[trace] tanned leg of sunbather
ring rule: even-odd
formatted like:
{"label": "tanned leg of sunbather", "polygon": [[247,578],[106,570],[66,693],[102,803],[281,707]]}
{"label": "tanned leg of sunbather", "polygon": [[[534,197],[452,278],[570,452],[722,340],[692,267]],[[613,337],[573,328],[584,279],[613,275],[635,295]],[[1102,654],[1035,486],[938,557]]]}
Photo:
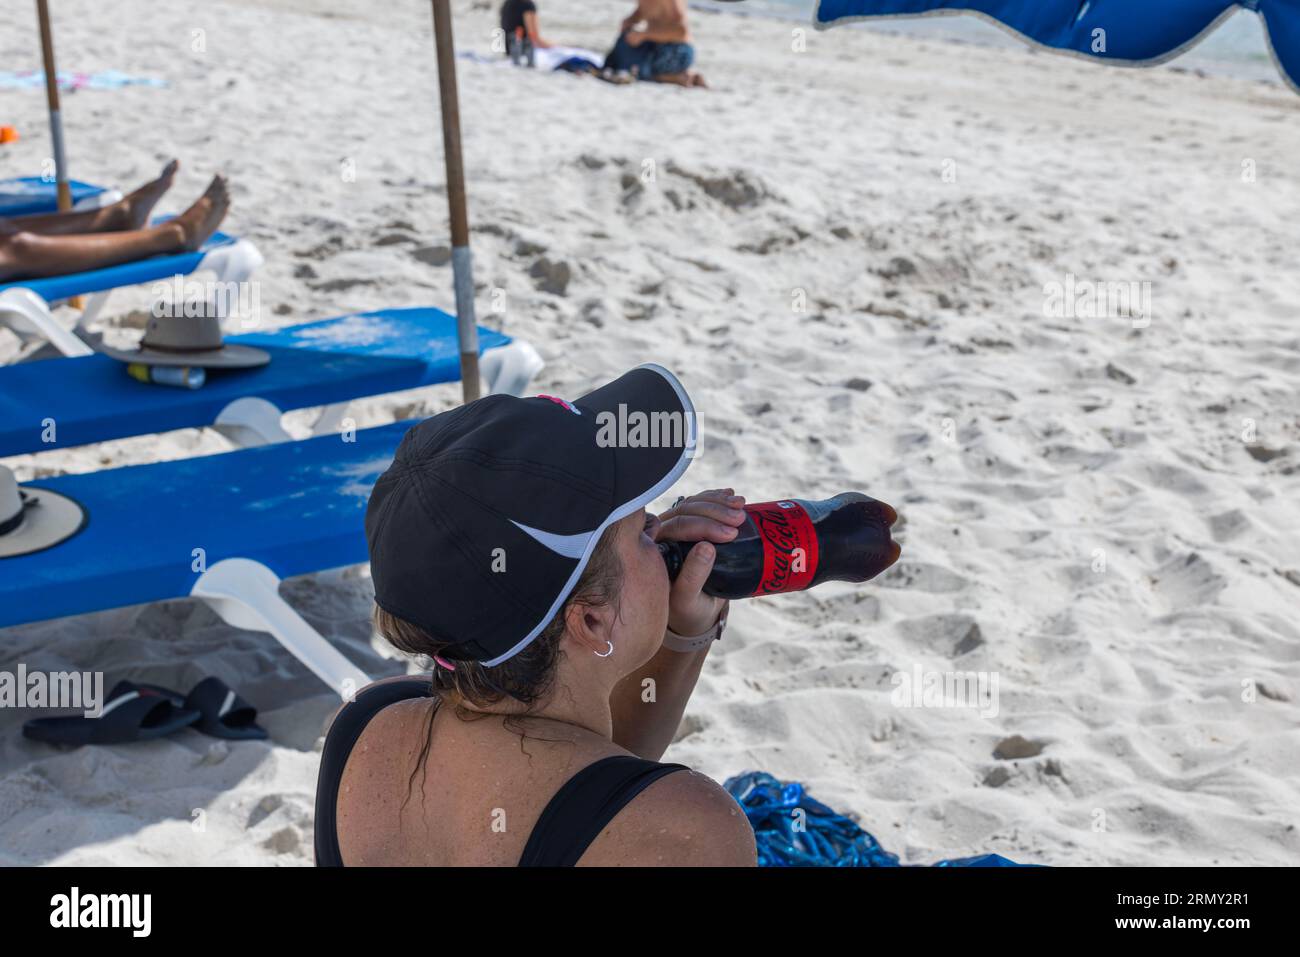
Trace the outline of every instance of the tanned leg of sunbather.
{"label": "tanned leg of sunbather", "polygon": [[179,166],[178,161],[173,159],[166,165],[158,178],[145,184],[119,201],[96,209],[28,215],[8,219],[8,225],[19,230],[48,235],[78,234],[139,229],[147,225],[152,210],[164,193],[171,187]]}
{"label": "tanned leg of sunbather", "polygon": [[230,200],[226,179],[215,176],[205,193],[190,208],[172,220],[147,227],[143,226],[154,204],[170,182],[174,170],[169,166],[162,177],[111,207],[102,210],[0,220],[0,282],[21,278],[41,278],[106,267],[158,254],[197,250],[214,232],[228,211]]}

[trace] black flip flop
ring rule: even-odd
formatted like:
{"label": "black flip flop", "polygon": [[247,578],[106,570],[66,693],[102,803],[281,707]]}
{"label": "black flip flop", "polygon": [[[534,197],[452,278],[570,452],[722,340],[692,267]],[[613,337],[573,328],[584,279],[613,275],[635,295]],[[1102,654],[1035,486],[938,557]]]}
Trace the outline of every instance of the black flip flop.
{"label": "black flip flop", "polygon": [[23,724],[23,735],[34,740],[63,745],[111,744],[157,739],[194,724],[202,717],[197,710],[180,707],[169,697],[147,686],[121,680],[113,689],[104,703],[100,717],[69,716],[31,719]]}
{"label": "black flip flop", "polygon": [[141,686],[168,697],[175,707],[198,712],[200,717],[193,725],[196,730],[213,737],[234,740],[267,739],[268,733],[256,723],[257,710],[216,677],[208,677],[197,683],[183,699],[178,692],[152,685]]}

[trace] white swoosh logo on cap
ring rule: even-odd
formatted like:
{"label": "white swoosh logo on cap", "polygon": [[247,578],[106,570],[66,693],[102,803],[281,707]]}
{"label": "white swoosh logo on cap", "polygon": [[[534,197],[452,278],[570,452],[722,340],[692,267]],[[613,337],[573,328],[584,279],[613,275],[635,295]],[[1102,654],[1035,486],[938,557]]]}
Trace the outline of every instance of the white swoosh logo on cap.
{"label": "white swoosh logo on cap", "polygon": [[568,558],[576,560],[582,557],[594,532],[581,533],[570,535],[561,535],[536,529],[511,520],[512,524],[549,549],[558,554]]}

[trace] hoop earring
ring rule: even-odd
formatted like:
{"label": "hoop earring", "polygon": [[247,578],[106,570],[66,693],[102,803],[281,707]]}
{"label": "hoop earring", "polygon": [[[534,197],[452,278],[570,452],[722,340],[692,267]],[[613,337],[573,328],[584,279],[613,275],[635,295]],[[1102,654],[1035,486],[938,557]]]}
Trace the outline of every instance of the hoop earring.
{"label": "hoop earring", "polygon": [[604,654],[597,652],[594,653],[597,657],[606,658],[613,654],[614,648],[612,641],[607,640],[608,649]]}

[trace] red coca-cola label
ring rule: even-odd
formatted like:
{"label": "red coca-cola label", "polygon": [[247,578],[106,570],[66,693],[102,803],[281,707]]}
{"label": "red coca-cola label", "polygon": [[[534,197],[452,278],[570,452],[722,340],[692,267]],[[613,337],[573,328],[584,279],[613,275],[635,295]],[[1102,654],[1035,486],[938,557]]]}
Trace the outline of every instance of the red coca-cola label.
{"label": "red coca-cola label", "polygon": [[761,579],[753,595],[757,596],[803,590],[811,585],[818,563],[818,541],[814,525],[806,510],[795,501],[785,500],[746,506],[745,510],[757,528],[763,547],[763,570]]}

